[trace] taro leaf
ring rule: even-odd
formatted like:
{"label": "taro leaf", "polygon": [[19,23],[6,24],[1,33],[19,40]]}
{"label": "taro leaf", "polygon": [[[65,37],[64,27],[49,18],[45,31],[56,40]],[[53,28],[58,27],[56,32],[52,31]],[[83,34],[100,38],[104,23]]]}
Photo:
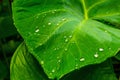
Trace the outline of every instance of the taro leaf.
{"label": "taro leaf", "polygon": [[109,59],[104,62],[100,64],[91,65],[84,67],[79,70],[74,71],[66,75],[62,78],[59,80],[117,80],[117,79],[114,72],[113,67],[111,63],[111,60]]}
{"label": "taro leaf", "polygon": [[28,52],[26,47],[24,43],[22,43],[18,48],[13,56],[11,63],[10,72],[10,74],[11,80],[49,80],[45,74],[44,73],[41,67],[34,57]]}
{"label": "taro leaf", "polygon": [[108,58],[114,56],[118,52],[120,45],[120,29],[119,31],[120,25],[119,26],[120,20],[120,1],[118,0],[51,0],[14,0],[13,3],[13,16],[16,27],[24,39],[29,50],[41,64],[45,72],[48,76],[48,77],[52,79],[56,78],[60,78],[66,74],[74,70],[90,64],[100,63],[104,61]]}

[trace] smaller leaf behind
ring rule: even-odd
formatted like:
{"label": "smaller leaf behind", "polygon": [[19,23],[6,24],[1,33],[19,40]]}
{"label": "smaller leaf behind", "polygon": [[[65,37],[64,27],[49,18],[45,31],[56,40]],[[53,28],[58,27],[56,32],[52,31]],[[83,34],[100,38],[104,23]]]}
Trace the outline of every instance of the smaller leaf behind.
{"label": "smaller leaf behind", "polygon": [[115,58],[118,60],[120,60],[120,51],[116,54]]}
{"label": "smaller leaf behind", "polygon": [[109,59],[104,62],[99,64],[91,65],[84,67],[79,70],[74,71],[66,75],[62,78],[60,79],[63,80],[117,80],[116,76],[115,76],[111,62],[111,60]]}
{"label": "smaller leaf behind", "polygon": [[47,77],[44,73],[41,67],[35,58],[28,52],[26,47],[24,43],[22,43],[18,48],[14,54],[12,58],[10,69],[10,74],[11,80],[49,80]]}

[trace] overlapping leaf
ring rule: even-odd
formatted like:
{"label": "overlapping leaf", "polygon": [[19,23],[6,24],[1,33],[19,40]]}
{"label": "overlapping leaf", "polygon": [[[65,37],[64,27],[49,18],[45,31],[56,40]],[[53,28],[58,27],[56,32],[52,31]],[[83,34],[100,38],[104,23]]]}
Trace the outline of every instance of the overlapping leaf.
{"label": "overlapping leaf", "polygon": [[13,56],[11,63],[10,71],[11,77],[10,75],[11,79],[12,80],[49,80],[46,76],[41,68],[41,67],[33,56],[28,52],[24,43],[22,43],[18,48]]}
{"label": "overlapping leaf", "polygon": [[104,62],[100,64],[91,65],[84,67],[79,70],[74,71],[66,75],[62,78],[59,80],[117,80],[116,76],[115,76],[111,62],[111,60],[109,59]]}
{"label": "overlapping leaf", "polygon": [[15,0],[13,3],[13,15],[16,26],[18,30],[24,39],[30,52],[32,53],[41,64],[45,72],[48,76],[48,77],[53,79],[56,78],[60,78],[64,75],[74,70],[90,64],[100,63],[110,57],[114,56],[118,52],[120,45],[120,29],[119,31],[120,25],[120,1],[116,0],[51,0],[23,0]]}

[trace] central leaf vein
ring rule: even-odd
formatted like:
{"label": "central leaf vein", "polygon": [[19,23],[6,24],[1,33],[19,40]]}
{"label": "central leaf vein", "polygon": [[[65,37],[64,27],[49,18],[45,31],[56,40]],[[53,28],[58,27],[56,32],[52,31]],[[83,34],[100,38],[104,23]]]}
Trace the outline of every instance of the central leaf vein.
{"label": "central leaf vein", "polygon": [[86,21],[88,19],[87,8],[86,10],[86,5],[84,0],[81,0],[81,1],[83,5],[84,15]]}

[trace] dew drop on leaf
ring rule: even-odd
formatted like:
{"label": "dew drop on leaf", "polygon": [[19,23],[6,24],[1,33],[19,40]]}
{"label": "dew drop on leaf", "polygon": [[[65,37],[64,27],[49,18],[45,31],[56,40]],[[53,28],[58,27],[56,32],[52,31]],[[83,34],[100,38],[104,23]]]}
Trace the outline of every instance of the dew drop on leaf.
{"label": "dew drop on leaf", "polygon": [[59,59],[58,62],[59,63],[62,61]]}
{"label": "dew drop on leaf", "polygon": [[67,36],[64,36],[64,38],[67,38]]}
{"label": "dew drop on leaf", "polygon": [[[52,75],[52,73],[49,74]],[[51,78],[50,75],[49,78]]]}
{"label": "dew drop on leaf", "polygon": [[16,24],[14,23],[13,23],[14,25]]}
{"label": "dew drop on leaf", "polygon": [[42,46],[42,43],[40,43],[39,46]]}
{"label": "dew drop on leaf", "polygon": [[45,27],[45,25],[42,26]]}
{"label": "dew drop on leaf", "polygon": [[69,49],[65,48],[65,52],[66,51]]}
{"label": "dew drop on leaf", "polygon": [[55,71],[55,69],[52,69],[52,73],[56,72]]}
{"label": "dew drop on leaf", "polygon": [[111,50],[111,48],[108,49]]}
{"label": "dew drop on leaf", "polygon": [[54,50],[57,50],[57,48],[54,48]]}
{"label": "dew drop on leaf", "polygon": [[39,16],[35,17],[38,18],[39,18]]}
{"label": "dew drop on leaf", "polygon": [[68,42],[68,39],[65,39],[65,42]]}
{"label": "dew drop on leaf", "polygon": [[70,35],[69,38],[72,38],[72,35]]}
{"label": "dew drop on leaf", "polygon": [[55,12],[56,11],[52,11],[53,15]]}
{"label": "dew drop on leaf", "polygon": [[39,32],[39,29],[36,29],[35,32]]}
{"label": "dew drop on leaf", "polygon": [[57,60],[58,59],[61,57],[57,56]]}
{"label": "dew drop on leaf", "polygon": [[76,42],[74,41],[71,43],[74,44]]}
{"label": "dew drop on leaf", "polygon": [[41,63],[42,66],[44,63],[44,61],[39,62]]}
{"label": "dew drop on leaf", "polygon": [[109,31],[105,30],[106,33]]}
{"label": "dew drop on leaf", "polygon": [[65,21],[67,19],[63,18],[62,21]]}
{"label": "dew drop on leaf", "polygon": [[99,51],[104,51],[104,49],[103,48],[99,48]]}
{"label": "dew drop on leaf", "polygon": [[81,63],[83,61],[85,61],[85,58],[80,58]]}
{"label": "dew drop on leaf", "polygon": [[95,53],[94,56],[95,58],[99,57],[98,53]]}
{"label": "dew drop on leaf", "polygon": [[56,49],[59,50],[59,48]]}
{"label": "dew drop on leaf", "polygon": [[51,25],[50,21],[48,24],[49,25]]}
{"label": "dew drop on leaf", "polygon": [[59,24],[60,23],[57,23],[57,27]]}
{"label": "dew drop on leaf", "polygon": [[75,67],[75,69],[78,69],[78,64],[76,64]]}

